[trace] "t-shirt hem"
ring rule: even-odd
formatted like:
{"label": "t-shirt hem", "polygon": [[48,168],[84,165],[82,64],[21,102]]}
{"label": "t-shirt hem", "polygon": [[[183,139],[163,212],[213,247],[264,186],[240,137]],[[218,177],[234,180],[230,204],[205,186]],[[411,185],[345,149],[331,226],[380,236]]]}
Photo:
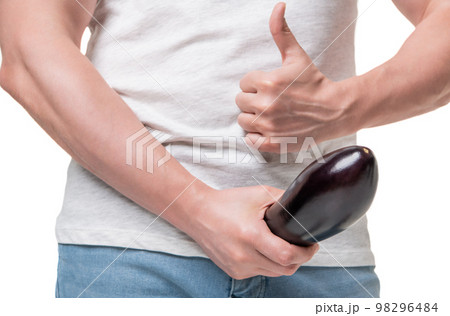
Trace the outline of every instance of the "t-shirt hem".
{"label": "t-shirt hem", "polygon": [[[160,252],[179,256],[209,258],[197,243],[191,239],[183,239],[146,233],[127,231],[129,230],[100,230],[67,228],[56,228],[56,236],[57,242],[61,244],[70,244],[115,247]],[[342,267],[375,266],[375,261],[373,253],[368,249],[364,248],[359,251],[354,249],[350,251],[338,251],[321,249],[310,261],[303,266]]]}

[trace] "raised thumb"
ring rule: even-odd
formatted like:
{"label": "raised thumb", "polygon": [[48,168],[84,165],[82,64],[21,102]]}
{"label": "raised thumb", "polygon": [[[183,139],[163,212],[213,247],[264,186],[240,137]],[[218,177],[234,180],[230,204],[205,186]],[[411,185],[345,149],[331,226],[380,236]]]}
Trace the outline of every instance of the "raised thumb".
{"label": "raised thumb", "polygon": [[289,28],[286,21],[284,16],[285,14],[286,4],[280,1],[274,8],[270,18],[269,24],[271,33],[276,44],[281,54],[282,58],[282,64],[288,64],[294,62],[298,62],[299,59],[309,58],[301,47],[292,33]]}

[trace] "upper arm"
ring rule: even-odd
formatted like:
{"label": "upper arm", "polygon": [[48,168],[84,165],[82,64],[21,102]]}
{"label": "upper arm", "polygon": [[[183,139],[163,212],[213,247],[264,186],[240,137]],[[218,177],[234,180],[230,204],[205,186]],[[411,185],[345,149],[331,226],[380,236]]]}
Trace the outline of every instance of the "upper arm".
{"label": "upper arm", "polygon": [[18,85],[22,86],[27,82],[26,75],[30,64],[42,63],[45,59],[51,59],[52,53],[60,47],[73,45],[74,49],[79,49],[82,36],[86,27],[89,23],[96,6],[96,0],[0,0],[0,48],[2,55],[2,61],[0,71],[0,86],[12,94],[17,94]]}
{"label": "upper arm", "polygon": [[2,51],[3,58],[8,58],[8,52],[13,51],[25,45],[44,45],[46,41],[50,41],[56,37],[64,37],[71,40],[75,45],[79,46],[84,31],[90,20],[96,5],[96,0],[0,0],[0,47]]}
{"label": "upper arm", "polygon": [[435,7],[441,5],[448,0],[393,0],[393,2],[402,14],[410,21],[415,25],[421,22],[421,21],[427,14],[429,12]]}

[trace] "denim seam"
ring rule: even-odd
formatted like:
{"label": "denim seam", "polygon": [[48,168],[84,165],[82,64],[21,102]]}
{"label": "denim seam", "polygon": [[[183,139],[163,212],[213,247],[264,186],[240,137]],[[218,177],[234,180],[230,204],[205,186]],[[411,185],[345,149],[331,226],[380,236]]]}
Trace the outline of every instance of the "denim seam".
{"label": "denim seam", "polygon": [[227,297],[231,298],[235,288],[235,280],[232,278],[230,278],[231,282],[230,283],[230,287],[229,296]]}
{"label": "denim seam", "polygon": [[265,294],[266,277],[264,276],[260,276],[260,287],[259,292],[257,297],[259,298],[263,298]]}

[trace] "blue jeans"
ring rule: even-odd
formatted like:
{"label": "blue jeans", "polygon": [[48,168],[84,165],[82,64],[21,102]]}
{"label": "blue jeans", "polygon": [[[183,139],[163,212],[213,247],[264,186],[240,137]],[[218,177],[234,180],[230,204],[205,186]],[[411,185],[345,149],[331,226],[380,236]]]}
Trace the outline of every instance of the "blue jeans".
{"label": "blue jeans", "polygon": [[373,266],[351,267],[344,269],[340,267],[301,267],[293,276],[273,277],[258,276],[242,280],[232,279],[209,259],[198,257],[187,257],[158,252],[132,249],[127,249],[112,265],[111,263],[125,248],[59,244],[59,258],[56,297],[193,297],[312,297],[379,297],[379,281]]}

